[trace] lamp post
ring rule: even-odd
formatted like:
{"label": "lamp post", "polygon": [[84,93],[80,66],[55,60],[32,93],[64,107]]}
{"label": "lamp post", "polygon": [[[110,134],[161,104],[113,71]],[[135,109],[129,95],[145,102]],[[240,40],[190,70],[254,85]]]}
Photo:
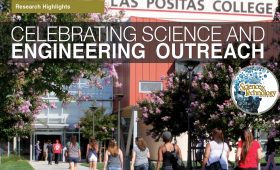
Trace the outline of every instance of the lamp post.
{"label": "lamp post", "polygon": [[90,108],[93,113],[93,137],[94,135],[94,113],[97,109],[99,107],[93,106],[95,107],[90,107]]}
{"label": "lamp post", "polygon": [[[188,106],[190,109],[191,101],[191,91],[192,75],[193,69],[201,62],[197,61],[190,60],[185,62],[185,66],[186,66],[189,72],[189,87]],[[187,169],[190,170],[191,170],[191,130],[190,132],[191,126],[191,118],[188,112],[188,156]]]}
{"label": "lamp post", "polygon": [[117,140],[118,148],[120,148],[120,101],[126,96],[123,94],[115,94],[114,96],[115,98],[118,102],[118,139]]}
{"label": "lamp post", "polygon": [[[259,129],[256,129],[254,133],[255,133],[255,137],[256,137],[259,144],[260,144],[259,137],[260,139],[260,133]],[[258,170],[261,170],[261,165],[259,160],[258,165]]]}

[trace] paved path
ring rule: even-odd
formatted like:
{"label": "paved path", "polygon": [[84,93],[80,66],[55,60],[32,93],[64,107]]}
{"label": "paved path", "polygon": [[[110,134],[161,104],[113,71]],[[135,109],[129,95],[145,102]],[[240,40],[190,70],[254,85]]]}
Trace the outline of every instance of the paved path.
{"label": "paved path", "polygon": [[[61,162],[57,165],[56,165],[53,160],[53,164],[49,166],[47,161],[43,161],[35,162],[37,161],[32,161],[30,162],[29,162],[32,167],[36,170],[68,170],[66,169],[70,170],[69,167],[69,163],[65,163]],[[89,168],[84,166],[80,165],[80,162],[77,167],[77,170],[89,170]]]}
{"label": "paved path", "polygon": [[[59,165],[55,165],[53,160],[53,165],[48,165],[48,162],[47,161],[43,161],[35,162],[37,161],[32,161],[30,162],[29,162],[34,169],[37,170],[70,170],[69,167],[69,163],[66,163],[60,162]],[[89,168],[84,166],[80,165],[82,163],[79,163],[77,169],[78,170],[89,170]],[[280,166],[277,166],[277,170],[280,170]],[[263,165],[261,169],[265,168],[264,167]]]}

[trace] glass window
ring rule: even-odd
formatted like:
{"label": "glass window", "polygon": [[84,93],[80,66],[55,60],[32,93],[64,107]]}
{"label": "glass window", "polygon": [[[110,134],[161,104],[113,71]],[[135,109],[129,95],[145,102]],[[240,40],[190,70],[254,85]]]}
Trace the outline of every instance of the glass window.
{"label": "glass window", "polygon": [[103,99],[106,100],[113,100],[113,93],[103,93]]}
{"label": "glass window", "polygon": [[60,116],[62,111],[62,102],[61,102],[58,100],[49,100],[50,103],[54,102],[56,107],[58,108],[54,109],[49,106],[49,114],[50,118],[52,116]]}
{"label": "glass window", "polygon": [[[65,135],[66,136],[65,141],[65,145],[67,145],[68,142],[70,142],[70,139],[72,136],[76,136],[77,138],[77,143],[79,140],[79,135],[80,137],[79,133],[70,133],[66,132]],[[66,146],[66,147],[67,147],[68,146]]]}
{"label": "glass window", "polygon": [[[72,101],[65,109],[62,105],[62,102],[59,101],[54,92],[51,92],[47,94],[49,95],[42,97],[51,103],[51,102],[55,102],[55,104],[57,107],[56,109],[52,109],[51,107],[41,112],[41,116],[48,116],[49,114],[49,123],[64,123],[69,124],[69,130],[75,130],[74,125],[78,123],[80,117],[84,116],[83,110],[89,109],[89,108],[94,101],[92,100],[97,100],[96,107],[100,104],[102,104],[106,109],[104,114],[111,114],[113,110],[113,86],[112,81],[114,80],[111,80],[111,85],[105,85],[105,84],[104,80],[100,80],[101,85],[102,83],[103,89],[100,89],[96,87],[91,87],[85,83],[89,82],[88,81],[87,79],[80,79],[78,84],[74,84],[69,87],[64,86],[63,89],[67,91],[72,93],[72,95],[76,96],[80,88],[81,89],[81,93],[85,96],[87,96],[91,95],[93,97],[88,101],[81,101],[79,106],[76,101]],[[66,117],[65,122],[61,120],[60,116],[62,116],[62,112],[64,117]],[[44,122],[48,120],[44,119]]]}
{"label": "glass window", "polygon": [[79,87],[79,84],[75,84],[77,85],[71,85],[69,89],[69,91],[78,91]]}
{"label": "glass window", "polygon": [[155,90],[162,90],[163,88],[163,82],[161,81],[140,81],[139,84],[139,92],[142,93],[147,93],[151,92]]}
{"label": "glass window", "polygon": [[103,106],[106,107],[112,107],[112,102],[110,101],[103,101]]}
{"label": "glass window", "polygon": [[122,123],[121,121],[123,129],[123,133],[128,133],[129,131],[130,119],[132,118],[126,118],[122,117]]}
{"label": "glass window", "polygon": [[69,104],[67,108],[63,108],[63,116],[67,117],[66,118],[66,124],[69,124],[70,127],[70,124],[73,125],[78,123],[80,116],[80,107],[76,101],[74,101],[70,103]]}
{"label": "glass window", "polygon": [[40,114],[39,116],[47,116],[48,110],[49,109],[43,109]]}

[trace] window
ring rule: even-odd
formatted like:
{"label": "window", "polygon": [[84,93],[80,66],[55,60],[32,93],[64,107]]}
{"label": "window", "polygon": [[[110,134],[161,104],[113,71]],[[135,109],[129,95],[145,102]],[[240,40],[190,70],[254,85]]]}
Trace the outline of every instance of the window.
{"label": "window", "polygon": [[161,81],[140,81],[139,84],[139,92],[142,93],[147,93],[157,90],[162,90],[163,88],[163,82]]}

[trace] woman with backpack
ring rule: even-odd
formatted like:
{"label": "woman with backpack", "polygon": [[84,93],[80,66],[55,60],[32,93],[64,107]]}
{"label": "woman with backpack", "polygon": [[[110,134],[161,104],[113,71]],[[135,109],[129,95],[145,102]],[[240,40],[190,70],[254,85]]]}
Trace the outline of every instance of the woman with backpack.
{"label": "woman with backpack", "polygon": [[117,146],[116,140],[114,139],[112,139],[109,141],[108,150],[106,150],[104,157],[104,166],[103,170],[106,170],[107,162],[108,164],[107,170],[122,170],[123,168],[123,154],[121,150]]}
{"label": "woman with backpack", "polygon": [[171,143],[172,139],[172,135],[171,132],[167,131],[165,133],[164,131],[162,136],[165,144],[159,147],[158,153],[158,157],[157,166],[156,170],[160,170],[159,169],[162,161],[163,162],[162,169],[163,170],[176,170],[175,167],[177,166],[173,155],[174,152],[177,152],[182,161],[182,157],[181,150],[177,144],[173,144]]}
{"label": "woman with backpack", "polygon": [[150,158],[150,153],[146,143],[142,137],[136,137],[136,141],[135,141],[137,146],[134,147],[132,151],[132,157],[131,170],[148,170],[149,166],[148,162],[148,158]]}
{"label": "woman with backpack", "polygon": [[86,156],[88,160],[89,164],[89,170],[94,169],[92,170],[96,170],[97,166],[97,156],[98,146],[95,141],[95,139],[93,136],[90,138],[90,142],[87,146],[87,149]]}

